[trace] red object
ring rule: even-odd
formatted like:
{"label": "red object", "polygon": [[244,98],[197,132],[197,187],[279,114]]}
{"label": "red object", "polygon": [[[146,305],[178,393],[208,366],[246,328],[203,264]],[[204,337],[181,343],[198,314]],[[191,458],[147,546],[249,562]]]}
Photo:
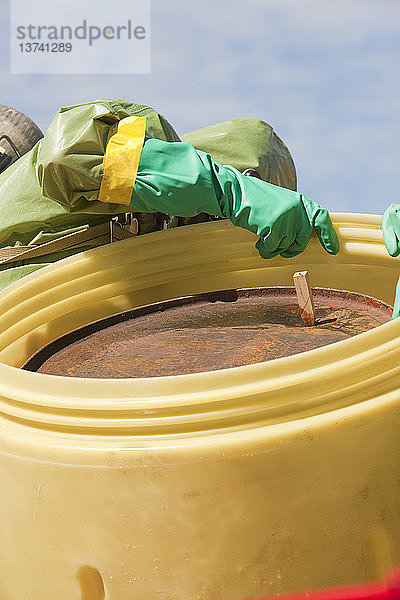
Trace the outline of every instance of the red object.
{"label": "red object", "polygon": [[400,600],[400,567],[390,571],[385,581],[377,583],[334,588],[323,590],[278,596],[261,599],[259,600],[355,600]]}

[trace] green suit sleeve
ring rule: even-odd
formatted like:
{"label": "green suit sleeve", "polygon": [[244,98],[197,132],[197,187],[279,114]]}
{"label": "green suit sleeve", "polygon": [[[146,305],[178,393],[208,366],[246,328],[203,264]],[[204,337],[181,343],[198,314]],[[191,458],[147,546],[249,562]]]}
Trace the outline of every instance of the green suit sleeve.
{"label": "green suit sleeve", "polygon": [[70,213],[103,214],[112,215],[126,212],[126,205],[110,204],[98,201],[99,191],[103,175],[103,160],[111,127],[127,117],[140,116],[146,118],[146,130],[150,136],[166,140],[180,140],[171,126],[159,113],[144,105],[107,99],[100,99],[96,101],[60,108],[38,145],[36,170],[37,178],[42,195],[62,205],[64,209]]}
{"label": "green suit sleeve", "polygon": [[311,237],[314,227],[324,249],[331,254],[336,254],[339,249],[338,239],[327,211],[311,200],[296,192],[270,184],[256,178],[244,176],[234,168],[216,163],[209,154],[195,149],[187,143],[167,143],[154,139],[148,139],[144,144],[131,202],[134,211],[153,212],[162,212],[179,216],[193,216],[201,212],[229,218],[233,224],[244,228],[260,236],[256,246],[262,258],[270,258],[278,254],[287,257],[295,256],[304,250]]}

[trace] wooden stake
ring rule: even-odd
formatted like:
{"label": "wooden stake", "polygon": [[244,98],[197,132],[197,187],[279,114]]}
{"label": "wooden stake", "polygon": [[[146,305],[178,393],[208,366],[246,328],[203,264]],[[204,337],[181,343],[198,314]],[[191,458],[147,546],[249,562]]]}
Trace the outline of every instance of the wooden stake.
{"label": "wooden stake", "polygon": [[306,326],[313,326],[315,323],[315,309],[311,290],[309,282],[308,271],[303,271],[294,273],[293,277],[300,311],[301,317]]}

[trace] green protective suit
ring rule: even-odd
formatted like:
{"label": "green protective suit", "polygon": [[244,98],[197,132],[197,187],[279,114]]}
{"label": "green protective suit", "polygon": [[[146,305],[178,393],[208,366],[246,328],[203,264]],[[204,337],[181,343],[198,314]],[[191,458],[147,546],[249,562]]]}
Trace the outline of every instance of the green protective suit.
{"label": "green protective suit", "polygon": [[[384,239],[385,244],[389,254],[394,257],[399,256],[400,252],[400,204],[391,204],[385,212],[383,216],[382,226]],[[400,279],[399,279],[396,290],[396,294],[393,314],[393,318],[396,318],[400,316]]]}
{"label": "green protective suit", "polygon": [[[40,244],[85,228],[89,225],[94,225],[108,221],[110,217],[127,212],[127,206],[109,205],[96,201],[102,174],[101,170],[106,142],[110,126],[128,116],[145,116],[147,135],[167,141],[179,141],[179,136],[164,117],[148,106],[126,102],[102,99],[94,102],[62,108],[53,119],[43,139],[39,141],[33,149],[0,174],[0,247]],[[82,248],[33,260],[30,264],[17,263],[18,266],[0,265],[0,289],[45,265],[82,250]],[[44,169],[46,169],[46,190],[42,186]]]}
{"label": "green protective suit", "polygon": [[233,224],[245,228],[259,236],[256,246],[262,258],[271,258],[279,254],[285,257],[292,257],[303,251],[311,237],[314,227],[324,249],[332,255],[339,251],[339,242],[327,211],[301,194],[263,181],[257,178],[244,176],[235,167],[219,165],[208,153],[197,150],[187,143],[166,143],[156,139],[147,139],[143,147],[131,203],[133,211],[160,212],[182,216],[192,216],[202,212],[229,218]]}
{"label": "green protective suit", "polygon": [[261,120],[253,118],[235,118],[235,119],[200,129],[181,136],[182,141],[189,143],[197,149],[210,154],[217,162],[232,166],[241,172],[251,168],[257,171],[262,179],[276,185],[290,189],[296,190],[297,182],[295,165],[288,149],[269,124]]}
{"label": "green protective suit", "polygon": [[[158,212],[181,216],[194,216],[201,212],[227,217],[235,224],[250,230],[260,237],[257,246],[261,255],[267,258],[279,254],[289,257],[303,251],[310,237],[314,226],[325,249],[332,254],[338,251],[338,242],[327,212],[300,194],[272,185],[251,177],[244,177],[233,167],[223,167],[208,154],[180,141],[177,134],[165,119],[150,107],[126,102],[100,100],[95,102],[62,108],[53,120],[44,137],[33,149],[0,175],[0,247],[42,243],[108,220],[112,216],[131,211]],[[103,175],[103,160],[109,137],[115,124],[129,116],[146,117],[146,139],[140,160],[131,205],[100,202],[98,198]],[[80,248],[38,259],[25,265],[21,261],[18,266],[0,265],[0,289],[32,271],[82,249]],[[235,143],[226,143],[227,158],[230,152],[237,166],[264,169],[260,162],[240,163],[240,140],[231,129],[230,134]],[[262,144],[271,139],[271,130],[263,123],[254,155],[261,155]],[[295,185],[295,173],[293,164],[292,178],[285,178],[285,186]],[[271,157],[271,178],[277,172]],[[256,139],[250,126],[249,139]],[[247,139],[242,130],[242,140]],[[252,147],[251,142],[245,153]]]}

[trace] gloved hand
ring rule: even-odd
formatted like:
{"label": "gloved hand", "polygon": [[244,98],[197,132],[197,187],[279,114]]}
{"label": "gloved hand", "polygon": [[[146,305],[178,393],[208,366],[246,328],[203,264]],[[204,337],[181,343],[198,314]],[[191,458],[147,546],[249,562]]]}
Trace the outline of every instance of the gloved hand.
{"label": "gloved hand", "polygon": [[385,244],[389,254],[394,257],[398,256],[400,253],[400,204],[391,204],[385,212],[383,216],[382,226],[384,239]]}
{"label": "gloved hand", "polygon": [[304,250],[311,237],[314,228],[324,249],[331,254],[336,254],[339,249],[338,239],[327,211],[311,200],[299,193],[273,185],[256,178],[244,176],[234,168],[216,163],[211,156],[185,143],[170,143],[148,138],[143,147],[131,201],[132,211],[161,212],[178,216],[195,216],[201,212],[229,218],[233,224],[244,228],[260,236],[256,246],[262,258],[271,258],[279,254],[285,257],[293,257]]}
{"label": "gloved hand", "polygon": [[[391,204],[384,214],[383,219],[382,226],[385,245],[390,255],[394,257],[398,256],[400,253],[400,204]],[[399,279],[396,290],[396,295],[392,319],[400,316],[400,279]]]}

